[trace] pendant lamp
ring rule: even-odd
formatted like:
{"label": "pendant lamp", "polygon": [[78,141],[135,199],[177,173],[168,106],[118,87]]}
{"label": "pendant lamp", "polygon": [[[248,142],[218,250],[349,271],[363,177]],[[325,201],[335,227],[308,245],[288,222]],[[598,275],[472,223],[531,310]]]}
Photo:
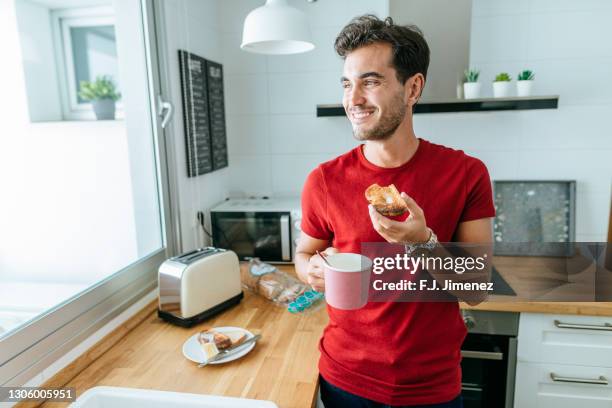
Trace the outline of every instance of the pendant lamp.
{"label": "pendant lamp", "polygon": [[313,50],[315,46],[312,42],[310,29],[305,13],[289,5],[286,0],[267,0],[265,5],[255,9],[248,14],[244,22],[241,49],[258,54],[281,55],[302,53]]}

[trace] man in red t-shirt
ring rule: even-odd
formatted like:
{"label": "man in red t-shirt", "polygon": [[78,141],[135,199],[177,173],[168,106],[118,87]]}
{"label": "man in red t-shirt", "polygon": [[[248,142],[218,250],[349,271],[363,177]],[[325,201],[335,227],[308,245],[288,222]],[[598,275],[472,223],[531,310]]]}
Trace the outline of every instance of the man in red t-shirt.
{"label": "man in red t-shirt", "polygon": [[[383,21],[370,15],[356,18],[344,28],[335,41],[336,52],[345,59],[341,82],[344,89],[343,105],[353,128],[354,137],[365,143],[347,153],[320,165],[309,174],[302,192],[302,237],[297,248],[295,264],[299,277],[317,290],[324,291],[322,260],[315,251],[360,253],[362,242],[426,243],[434,236],[441,242],[491,243],[491,218],[495,214],[488,171],[482,162],[463,153],[416,137],[414,132],[412,111],[423,90],[429,61],[429,47],[417,27],[395,25],[390,18]],[[461,388],[460,347],[467,332],[456,302],[368,302],[362,309],[346,311],[328,306],[329,322],[320,341],[320,389],[325,408],[342,407],[422,406],[435,407],[461,407]],[[393,183],[399,189],[411,214],[403,221],[388,218],[376,212],[365,200],[364,191],[373,183],[385,186]]]}

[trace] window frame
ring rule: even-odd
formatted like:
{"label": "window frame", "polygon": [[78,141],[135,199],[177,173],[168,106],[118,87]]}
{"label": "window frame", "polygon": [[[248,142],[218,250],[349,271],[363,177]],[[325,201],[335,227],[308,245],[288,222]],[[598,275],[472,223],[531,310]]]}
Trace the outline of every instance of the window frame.
{"label": "window frame", "polygon": [[157,110],[157,95],[161,95],[160,71],[157,47],[156,27],[153,12],[154,0],[131,0],[126,7],[130,13],[140,12],[147,79],[146,85],[150,111],[157,191],[162,242],[160,248],[44,313],[0,339],[0,386],[21,386],[31,381],[43,382],[42,373],[60,358],[136,302],[158,288],[158,268],[163,261],[180,250],[180,226],[174,221],[178,219],[176,212],[177,198],[171,196],[171,192],[176,191],[176,174]]}
{"label": "window frame", "polygon": [[[74,60],[72,50],[72,38],[70,34],[70,28],[75,27],[100,26],[111,25],[115,27],[114,9],[109,6],[87,7],[55,10],[51,12],[53,43],[58,76],[58,82],[61,97],[62,113],[64,120],[94,120],[95,116],[91,103],[78,103],[77,92],[75,80]],[[116,105],[116,119],[124,119],[123,103],[119,100]]]}

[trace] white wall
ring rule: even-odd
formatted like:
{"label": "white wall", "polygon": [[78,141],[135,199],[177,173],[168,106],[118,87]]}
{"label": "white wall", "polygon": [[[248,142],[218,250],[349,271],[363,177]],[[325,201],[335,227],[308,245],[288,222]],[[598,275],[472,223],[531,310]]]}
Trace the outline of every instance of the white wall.
{"label": "white wall", "polygon": [[342,61],[334,52],[333,43],[338,32],[353,16],[369,12],[385,17],[388,12],[388,2],[381,0],[341,0],[310,2],[295,0],[290,3],[305,11],[309,18],[316,50],[304,54],[268,57],[244,52],[240,48],[243,21],[249,11],[264,4],[259,0],[224,1],[222,6],[224,66],[226,74],[226,102],[230,163],[230,186],[232,196],[269,195],[299,195],[304,180],[309,171],[319,163],[355,146],[348,121],[340,118],[320,119],[315,117],[316,103],[338,103],[343,93],[340,84]]}
{"label": "white wall", "polygon": [[577,179],[577,210],[576,239],[580,241],[605,241],[610,207],[612,172],[612,141],[608,117],[612,111],[612,82],[604,80],[612,70],[612,43],[606,39],[612,38],[612,2],[592,0],[578,2],[572,1],[523,0],[511,3],[499,0],[473,0],[473,11],[470,61],[472,66],[481,69],[482,90],[492,95],[490,82],[496,73],[507,71],[515,78],[521,69],[532,69],[536,74],[535,93],[541,95],[560,95],[559,109],[492,113],[433,115],[416,115],[417,134],[440,143],[461,148],[485,161],[493,179]]}
{"label": "white wall", "polygon": [[[435,142],[463,149],[485,161],[493,179],[577,179],[577,240],[605,241],[609,207],[612,169],[612,140],[607,118],[612,110],[612,82],[607,80],[612,62],[612,27],[612,3],[603,0],[569,1],[523,0],[518,2],[474,0],[470,61],[482,71],[483,89],[490,93],[489,82],[497,71],[509,71],[514,77],[520,69],[529,68],[535,70],[537,94],[560,94],[560,109],[513,112],[415,115],[416,135]],[[343,63],[333,52],[333,40],[345,22],[352,17],[370,11],[386,17],[388,10],[387,1],[319,1],[312,4],[298,0],[291,3],[308,12],[317,48],[314,52],[293,56],[265,57],[248,54],[239,50],[241,23],[247,13],[263,2],[242,0],[223,3],[222,14],[224,23],[223,46],[225,57],[229,141],[231,162],[230,183],[232,194],[299,194],[306,174],[319,163],[342,153],[355,146],[346,118],[315,118],[316,103],[339,103],[341,99],[339,80]]]}
{"label": "white wall", "polygon": [[[171,123],[171,132],[176,164],[182,245],[183,252],[209,243],[197,221],[196,215],[198,211],[205,211],[226,198],[228,194],[229,167],[193,178],[187,177],[186,155],[178,51],[182,49],[217,62],[224,63],[220,31],[220,12],[221,2],[213,0],[162,1],[162,15],[165,32],[162,46],[167,53],[165,59],[167,74],[164,79],[170,89],[170,98],[175,108],[174,118]],[[230,157],[229,168],[237,164]],[[230,80],[226,72],[225,85]],[[226,107],[228,97],[226,94]],[[228,68],[224,65],[224,71]]]}

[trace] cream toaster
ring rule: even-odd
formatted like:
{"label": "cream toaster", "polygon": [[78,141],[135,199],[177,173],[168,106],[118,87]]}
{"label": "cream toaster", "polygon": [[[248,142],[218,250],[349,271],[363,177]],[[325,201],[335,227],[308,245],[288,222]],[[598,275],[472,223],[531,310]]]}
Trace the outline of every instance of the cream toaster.
{"label": "cream toaster", "polygon": [[158,314],[161,318],[170,322],[184,327],[188,327],[200,322],[240,302],[243,296],[241,285],[239,260],[236,254],[232,251],[210,247],[205,247],[174,257],[163,262],[159,269],[158,279],[159,289],[159,299]]}

